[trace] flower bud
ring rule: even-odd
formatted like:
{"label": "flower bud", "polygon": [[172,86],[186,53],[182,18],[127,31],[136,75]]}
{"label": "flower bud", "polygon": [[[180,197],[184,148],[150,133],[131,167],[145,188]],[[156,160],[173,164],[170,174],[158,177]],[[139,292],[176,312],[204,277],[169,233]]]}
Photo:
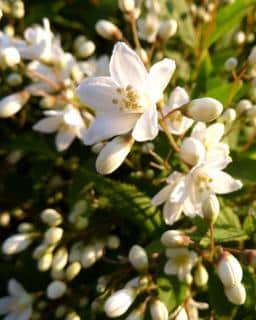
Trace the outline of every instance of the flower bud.
{"label": "flower bud", "polygon": [[45,232],[44,237],[46,243],[51,244],[55,244],[61,240],[63,235],[63,229],[58,227],[51,227]]}
{"label": "flower bud", "polygon": [[228,58],[225,62],[224,67],[224,68],[226,71],[230,71],[234,70],[237,66],[238,65],[238,61],[237,58],[233,57]]}
{"label": "flower bud", "polygon": [[108,40],[121,40],[122,38],[122,34],[118,27],[109,21],[105,20],[99,20],[96,24],[95,29],[96,27],[96,32],[102,37]]}
{"label": "flower bud", "polygon": [[67,281],[71,281],[72,280],[79,274],[81,269],[81,265],[80,262],[74,262],[68,266],[66,270],[66,277]]}
{"label": "flower bud", "polygon": [[2,250],[4,254],[9,255],[16,254],[23,251],[24,250],[31,244],[32,240],[31,236],[28,234],[17,234],[11,236],[4,241],[2,245]]}
{"label": "flower bud", "polygon": [[220,279],[225,287],[231,287],[241,282],[243,274],[243,272],[241,266],[239,262],[234,256],[227,252],[223,252],[220,256],[218,260],[217,268],[217,272]]}
{"label": "flower bud", "polygon": [[97,260],[95,249],[92,245],[89,245],[85,247],[81,254],[81,262],[84,268],[88,268],[92,266]]}
{"label": "flower bud", "polygon": [[116,170],[122,163],[125,159],[127,155],[130,151],[134,142],[133,138],[129,136],[119,136],[115,138],[110,142],[106,144],[99,154],[96,161],[96,170],[101,174],[109,174]]}
{"label": "flower bud", "polygon": [[42,272],[49,270],[52,264],[52,261],[53,257],[52,253],[49,252],[44,254],[39,258],[38,263],[38,270]]}
{"label": "flower bud", "polygon": [[144,313],[145,309],[144,311],[145,308],[139,308],[141,309],[136,309],[134,310],[127,316],[125,320],[143,320],[144,318]]}
{"label": "flower bud", "polygon": [[65,318],[65,320],[80,320],[81,319],[79,315],[78,314],[74,312],[71,312],[67,314]]}
{"label": "flower bud", "polygon": [[136,292],[134,289],[130,288],[123,288],[125,289],[118,290],[107,299],[104,306],[105,313],[106,313],[108,317],[113,318],[118,317],[124,314],[129,308],[134,301],[136,297]]}
{"label": "flower bud", "polygon": [[28,100],[29,96],[27,92],[23,91],[23,92],[16,93],[5,97],[0,100],[0,118],[5,118],[10,117],[17,113],[23,106],[26,102]]}
{"label": "flower bud", "polygon": [[161,239],[162,244],[166,246],[167,247],[174,248],[172,247],[186,246],[190,243],[190,239],[184,232],[177,230],[168,230],[162,234]]}
{"label": "flower bud", "polygon": [[205,149],[203,145],[199,140],[192,137],[190,137],[184,139],[181,145],[180,152],[180,158],[186,163],[193,166],[195,165],[205,157]]}
{"label": "flower bud", "polygon": [[234,40],[237,45],[240,45],[244,44],[245,40],[246,40],[246,36],[244,32],[242,31],[238,31],[234,36]]}
{"label": "flower bud", "polygon": [[133,245],[129,252],[129,260],[132,265],[137,271],[142,272],[146,271],[148,268],[148,257],[146,252],[145,249],[138,245]]}
{"label": "flower bud", "polygon": [[207,284],[209,276],[208,277],[208,273],[205,267],[200,263],[197,267],[195,271],[194,278],[195,284],[199,287],[203,287]]}
{"label": "flower bud", "polygon": [[229,109],[226,109],[224,113],[223,112],[222,117],[223,121],[224,121],[229,124],[230,124],[236,119],[237,113],[236,115],[236,110],[232,108],[227,108]]}
{"label": "flower bud", "polygon": [[41,218],[43,222],[51,226],[51,227],[55,227],[62,223],[62,217],[56,210],[50,208],[43,210],[41,213]]}
{"label": "flower bud", "polygon": [[90,56],[94,53],[96,48],[94,42],[92,41],[86,41],[82,43],[77,47],[76,52],[78,56],[78,57],[82,58],[86,58]]}
{"label": "flower bud", "polygon": [[1,67],[5,68],[9,67],[11,68],[20,63],[21,60],[19,52],[15,47],[7,47],[0,50],[0,59]]}
{"label": "flower bud", "polygon": [[108,237],[107,242],[107,247],[111,250],[118,249],[120,246],[120,241],[119,237],[115,236],[116,235],[112,235]]}
{"label": "flower bud", "polygon": [[176,34],[178,26],[177,21],[174,19],[170,19],[168,20],[162,21],[160,24],[157,35],[163,41],[167,41],[168,39]]}
{"label": "flower bud", "polygon": [[23,222],[19,224],[17,229],[19,233],[28,233],[34,231],[34,225],[31,223]]}
{"label": "flower bud", "polygon": [[239,115],[243,114],[249,110],[252,106],[252,102],[250,100],[246,99],[242,99],[242,101],[241,99],[237,105],[237,112]]}
{"label": "flower bud", "polygon": [[54,300],[59,298],[63,296],[66,291],[67,287],[65,283],[63,281],[55,280],[48,285],[47,290],[47,296],[49,299]]}
{"label": "flower bud", "polygon": [[245,303],[246,297],[246,291],[244,286],[240,283],[237,284],[231,287],[225,288],[225,294],[229,301],[234,304],[237,305],[241,305]]}
{"label": "flower bud", "polygon": [[209,98],[207,97],[205,98],[201,98],[192,100],[191,102],[185,105],[180,109],[184,115],[193,119],[197,121],[208,122],[212,121],[219,117],[223,109],[223,105],[217,100],[213,98]]}
{"label": "flower bud", "polygon": [[68,252],[66,248],[64,247],[60,247],[56,252],[54,255],[53,260],[52,267],[53,269],[58,271],[63,269],[66,265],[68,261]]}
{"label": "flower bud", "polygon": [[118,0],[118,4],[119,8],[122,12],[127,13],[132,12],[135,8],[135,1],[133,0]]}
{"label": "flower bud", "polygon": [[150,312],[152,320],[168,320],[168,312],[167,308],[164,303],[159,300],[153,300],[150,304]]}
{"label": "flower bud", "polygon": [[220,210],[219,202],[218,199],[215,194],[211,194],[203,201],[202,208],[203,216],[206,221],[210,223],[215,223],[216,219],[217,220]]}
{"label": "flower bud", "polygon": [[256,65],[256,46],[254,46],[251,51],[248,58],[248,61],[250,65]]}

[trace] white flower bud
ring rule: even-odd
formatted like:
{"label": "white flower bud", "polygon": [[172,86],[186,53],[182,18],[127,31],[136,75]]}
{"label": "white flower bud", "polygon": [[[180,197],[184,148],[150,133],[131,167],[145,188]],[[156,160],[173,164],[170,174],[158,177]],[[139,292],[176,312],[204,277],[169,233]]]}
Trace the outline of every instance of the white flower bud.
{"label": "white flower bud", "polygon": [[34,229],[34,225],[31,223],[24,222],[19,224],[17,229],[19,233],[28,233],[33,231]]}
{"label": "white flower bud", "polygon": [[237,45],[240,45],[244,44],[245,40],[246,40],[246,36],[244,32],[242,31],[238,31],[234,36],[234,40]]}
{"label": "white flower bud", "polygon": [[62,297],[65,293],[67,289],[67,287],[65,283],[63,281],[55,280],[48,285],[47,290],[47,297],[52,300],[58,299],[58,298]]}
{"label": "white flower bud", "polygon": [[168,312],[167,308],[164,303],[159,300],[155,300],[150,303],[150,312],[152,320],[168,320]]}
{"label": "white flower bud", "polygon": [[44,254],[39,258],[38,263],[38,270],[42,272],[49,270],[52,264],[52,261],[53,257],[52,253],[48,252]]}
{"label": "white flower bud", "polygon": [[34,255],[32,255],[34,259],[38,259],[44,254],[47,252],[52,252],[55,248],[55,246],[49,246],[49,244],[43,243],[41,244],[34,249],[33,254]]}
{"label": "white flower bud", "polygon": [[81,269],[81,265],[80,262],[74,262],[68,266],[66,270],[66,277],[67,281],[71,281],[72,280],[79,274]]}
{"label": "white flower bud", "polygon": [[115,138],[110,142],[106,144],[99,154],[96,161],[96,167],[97,171],[101,174],[109,174],[116,170],[122,163],[125,159],[127,155],[130,151],[134,142],[133,138],[129,136],[119,136]]}
{"label": "white flower bud", "polygon": [[8,84],[9,85],[13,87],[18,86],[22,83],[22,78],[21,74],[14,72],[12,73],[11,73],[7,76],[6,81]]}
{"label": "white flower bud", "polygon": [[71,312],[67,314],[65,318],[65,320],[80,320],[81,319],[78,314],[74,312]]}
{"label": "white flower bud", "polygon": [[207,284],[209,276],[208,277],[208,273],[205,267],[200,263],[197,267],[195,271],[194,278],[195,284],[199,287],[203,287]]}
{"label": "white flower bud", "polygon": [[238,65],[238,61],[237,58],[233,57],[228,58],[225,62],[224,67],[224,68],[226,71],[230,71],[234,70],[237,66]]}
{"label": "white flower bud", "polygon": [[9,255],[16,254],[23,251],[31,244],[32,240],[31,236],[28,234],[17,234],[11,236],[4,241],[2,245],[2,250],[4,254]]}
{"label": "white flower bud", "polygon": [[183,276],[179,276],[179,278],[180,280],[185,282],[187,285],[191,285],[193,281],[193,277],[191,273],[188,273]]}
{"label": "white flower bud", "polygon": [[58,227],[51,227],[45,232],[44,237],[46,243],[51,244],[55,244],[61,240],[63,235],[63,229]]}
{"label": "white flower bud", "polygon": [[180,152],[179,154],[181,159],[182,160],[186,163],[193,166],[195,165],[202,160],[205,156],[205,150],[204,146],[199,140],[192,137],[190,137],[184,139],[181,145]]}
{"label": "white flower bud", "polygon": [[169,20],[162,21],[160,24],[158,31],[158,37],[163,41],[167,41],[168,39],[176,34],[178,26],[177,21],[174,19],[167,19]]}
{"label": "white flower bud", "polygon": [[144,318],[144,310],[136,309],[134,310],[127,316],[125,320],[143,320]]}
{"label": "white flower bud", "polygon": [[210,223],[215,223],[215,222],[217,219],[220,211],[220,207],[218,199],[215,194],[211,194],[203,201],[202,208],[203,215],[204,219]]}
{"label": "white flower bud", "polygon": [[231,287],[241,282],[243,274],[243,272],[241,266],[239,262],[234,256],[227,252],[223,252],[219,258],[219,260],[217,266],[217,272],[220,279],[225,287]]}
{"label": "white flower bud", "polygon": [[68,252],[66,248],[64,247],[60,247],[56,252],[54,255],[53,260],[52,267],[53,269],[58,271],[63,269],[66,265],[68,261]]}
{"label": "white flower bud", "polygon": [[254,65],[256,65],[256,46],[254,46],[251,51],[249,55],[248,60],[249,64]]}
{"label": "white flower bud", "polygon": [[118,4],[119,8],[122,12],[128,13],[134,10],[135,8],[135,1],[133,0],[118,0]]}
{"label": "white flower bud", "polygon": [[21,59],[19,52],[15,47],[7,47],[0,50],[0,59],[1,67],[5,68],[9,67],[11,68],[20,63]]}
{"label": "white flower bud", "polygon": [[12,13],[15,18],[20,19],[24,17],[25,13],[24,3],[22,1],[16,0],[13,4],[12,9]]}
{"label": "white flower bud", "polygon": [[130,288],[126,288],[117,291],[108,298],[105,303],[104,307],[105,313],[106,313],[108,317],[113,318],[118,317],[124,314],[129,308],[134,301],[136,296],[136,292],[134,289]]}
{"label": "white flower bud", "polygon": [[224,121],[229,124],[233,122],[236,118],[237,114],[236,115],[236,110],[232,108],[229,108],[225,110],[222,116],[223,121]]}
{"label": "white flower bud", "polygon": [[85,41],[78,46],[76,50],[77,55],[81,58],[86,58],[90,56],[94,53],[96,48],[94,42],[92,41]]}
{"label": "white flower bud", "polygon": [[81,253],[81,262],[84,268],[88,268],[92,266],[97,260],[95,249],[92,245],[87,245]]}
{"label": "white flower bud", "polygon": [[252,102],[250,100],[246,99],[242,99],[242,101],[241,99],[237,105],[237,113],[240,115],[244,113],[249,110],[252,106]]}
{"label": "white flower bud", "polygon": [[162,244],[168,247],[172,248],[182,246],[186,246],[190,243],[190,239],[184,232],[177,230],[168,230],[162,234],[161,239]]}
{"label": "white flower bud", "polygon": [[1,227],[5,227],[9,226],[9,225],[11,221],[11,217],[9,213],[10,212],[2,212],[0,215],[0,225]]}
{"label": "white flower bud", "polygon": [[41,218],[43,222],[53,227],[57,226],[62,223],[62,217],[56,210],[49,208],[44,210],[41,213]]}
{"label": "white flower bud", "polygon": [[239,283],[234,286],[226,288],[225,289],[225,294],[229,301],[234,304],[239,305],[241,305],[245,303],[246,297],[246,291],[244,286],[240,283]]}
{"label": "white flower bud", "polygon": [[23,91],[18,93],[12,94],[1,99],[0,102],[0,118],[5,118],[13,116],[15,114],[21,109],[28,99],[29,96],[27,92]]}
{"label": "white flower bud", "polygon": [[112,235],[108,237],[107,242],[107,247],[112,250],[117,249],[118,249],[120,245],[120,241],[119,237],[115,236],[116,235]]}
{"label": "white flower bud", "polygon": [[223,105],[217,100],[213,98],[209,98],[207,97],[205,98],[201,98],[192,100],[191,102],[185,105],[181,108],[181,111],[185,113],[183,114],[197,121],[208,122],[212,121],[219,117],[223,109]]}
{"label": "white flower bud", "polygon": [[146,271],[148,268],[148,257],[146,252],[145,249],[138,245],[133,245],[129,252],[129,257],[128,255],[129,260],[132,265],[137,271],[142,272]]}
{"label": "white flower bud", "polygon": [[100,20],[96,23],[95,28],[97,33],[102,37],[108,40],[120,39],[122,38],[122,34],[118,27],[109,21],[105,20]]}

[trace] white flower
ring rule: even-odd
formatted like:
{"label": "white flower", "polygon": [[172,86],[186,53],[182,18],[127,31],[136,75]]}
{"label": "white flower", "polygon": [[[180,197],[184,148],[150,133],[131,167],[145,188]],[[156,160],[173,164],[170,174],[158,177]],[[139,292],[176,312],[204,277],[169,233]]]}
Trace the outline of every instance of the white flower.
{"label": "white flower", "polygon": [[160,22],[159,21],[158,17],[153,13],[149,13],[145,18],[139,18],[137,24],[138,22],[138,34],[140,39],[145,40],[150,43],[154,42],[156,39],[157,34]]}
{"label": "white flower", "polygon": [[166,121],[169,132],[175,135],[182,135],[192,126],[193,122],[193,120],[183,115],[179,109],[181,106],[189,102],[189,97],[187,93],[184,89],[180,87],[176,87],[172,92],[170,96],[167,104],[164,108],[163,111],[163,115],[167,115],[170,112],[173,111],[168,118]]}
{"label": "white flower", "polygon": [[78,88],[77,92],[83,102],[89,106],[95,109],[97,116],[91,127],[84,135],[85,144],[91,145],[97,142],[130,132],[136,141],[145,141],[154,139],[158,133],[158,123],[156,106],[156,102],[161,98],[163,91],[167,85],[175,69],[175,64],[173,60],[165,59],[153,65],[148,73],[143,64],[136,53],[124,43],[120,42],[115,45],[110,62],[110,77],[95,77],[89,78],[83,81]]}
{"label": "white flower", "polygon": [[0,315],[6,314],[4,320],[13,320],[11,319],[20,320],[27,320],[31,319],[32,311],[32,305],[33,299],[32,295],[28,294],[21,285],[21,284],[14,279],[10,279],[8,283],[8,290],[9,296],[4,297],[0,299]]}
{"label": "white flower", "polygon": [[170,37],[174,36],[177,31],[178,25],[176,20],[174,19],[169,19],[161,22],[159,27],[157,36],[163,41],[167,41]]}
{"label": "white flower", "polygon": [[[47,117],[43,119],[36,123],[33,127],[34,130],[45,133],[52,133],[58,131],[55,141],[56,145],[58,151],[64,151],[69,147],[76,137],[81,138],[82,131],[86,129],[86,125],[80,113],[77,109],[70,105],[69,105],[63,110],[53,110],[45,111],[44,113]],[[90,116],[88,113],[88,119]]]}
{"label": "white flower", "polygon": [[185,280],[187,275],[191,274],[191,270],[198,260],[197,254],[195,252],[191,251],[190,251],[186,248],[172,248],[166,250],[166,254],[168,258],[168,260],[166,264],[165,263],[164,272],[168,275],[177,275],[180,280],[183,281]]}
{"label": "white flower", "polygon": [[178,308],[171,317],[170,319],[173,320],[197,320],[201,319],[199,316],[198,309],[200,310],[204,310],[209,308],[209,305],[206,303],[202,302],[198,302],[194,300],[191,298],[190,298],[186,301],[185,306],[182,306],[178,307]]}
{"label": "white flower", "polygon": [[22,92],[15,93],[7,96],[1,99],[0,102],[0,118],[7,118],[12,116],[19,112],[20,110],[24,105],[27,101],[29,97],[29,95],[26,91],[22,91]]}

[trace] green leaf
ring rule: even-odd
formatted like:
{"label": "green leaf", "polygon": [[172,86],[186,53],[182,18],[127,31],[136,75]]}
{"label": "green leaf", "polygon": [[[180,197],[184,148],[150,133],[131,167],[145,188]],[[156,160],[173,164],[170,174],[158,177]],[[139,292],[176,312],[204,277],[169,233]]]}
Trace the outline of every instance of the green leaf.
{"label": "green leaf", "polygon": [[220,38],[228,32],[235,26],[239,24],[242,19],[246,14],[247,13],[249,8],[255,5],[255,0],[236,0],[234,3],[223,7],[223,8],[219,9],[216,17],[215,28],[214,32],[211,35],[206,43],[206,48],[208,48],[213,44]]}
{"label": "green leaf", "polygon": [[256,181],[256,169],[255,171],[256,165],[256,160],[247,158],[244,158],[240,156],[235,158],[234,160],[229,166],[227,171],[233,176],[240,179],[245,180],[247,180],[255,183]]}

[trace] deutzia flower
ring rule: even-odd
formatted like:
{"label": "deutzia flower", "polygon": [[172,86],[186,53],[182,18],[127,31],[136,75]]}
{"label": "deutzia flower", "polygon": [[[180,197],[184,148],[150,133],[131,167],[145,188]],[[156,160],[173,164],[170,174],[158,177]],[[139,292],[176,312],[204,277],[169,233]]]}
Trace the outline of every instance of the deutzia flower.
{"label": "deutzia flower", "polygon": [[196,253],[192,251],[190,251],[186,248],[170,248],[166,250],[166,255],[168,259],[167,263],[165,264],[164,271],[167,275],[177,275],[180,280],[183,281],[186,279],[186,276],[191,274],[191,271],[196,262],[197,262],[198,258]]}
{"label": "deutzia flower", "polygon": [[8,283],[8,290],[9,296],[4,297],[0,299],[0,315],[6,314],[4,320],[27,320],[31,319],[32,311],[32,305],[33,299],[32,295],[28,294],[21,285],[21,284],[14,279],[10,279]]}
{"label": "deutzia flower", "polygon": [[154,42],[156,39],[157,34],[159,26],[160,23],[158,18],[155,14],[151,13],[150,13],[144,18],[139,18],[138,21],[138,34],[140,39],[145,40],[150,43]]}
{"label": "deutzia flower", "polygon": [[[183,105],[188,103],[189,101],[189,97],[187,93],[184,89],[180,87],[176,87],[172,92],[170,96],[167,104],[163,109],[163,114],[164,116],[168,114],[170,112],[172,112],[168,118],[166,122],[170,133],[174,134],[175,135],[183,135],[192,125],[194,121],[191,119],[183,115],[178,109]],[[177,111],[172,111],[175,110]]]}
{"label": "deutzia flower", "polygon": [[[66,150],[71,144],[76,137],[81,138],[81,132],[86,129],[86,125],[80,113],[77,109],[70,105],[69,105],[63,110],[53,110],[45,111],[46,118],[43,119],[36,123],[33,127],[34,130],[45,133],[52,133],[58,131],[55,141],[57,150],[62,151]],[[89,122],[92,120],[90,113],[85,113]]]}
{"label": "deutzia flower", "polygon": [[164,216],[166,223],[171,225],[180,218],[182,211],[186,215],[192,217],[196,215],[202,215],[202,203],[212,194],[225,194],[239,190],[242,186],[241,181],[234,179],[228,174],[222,171],[230,162],[232,160],[228,157],[227,159],[213,162],[202,162],[192,168],[187,175],[183,175],[177,172],[175,172],[169,176],[167,180],[168,186],[164,187],[152,200],[153,204],[158,205],[165,202],[164,209]]}
{"label": "deutzia flower", "polygon": [[202,318],[199,318],[199,314],[198,310],[204,310],[209,308],[209,305],[206,303],[202,302],[198,302],[194,300],[191,298],[190,298],[185,302],[185,306],[183,305],[178,307],[178,309],[172,314],[170,319],[173,320],[198,320]]}
{"label": "deutzia flower", "polygon": [[77,92],[83,102],[96,110],[96,118],[92,126],[84,133],[84,144],[91,145],[103,140],[128,133],[130,132],[135,141],[145,141],[154,139],[158,133],[158,115],[156,105],[157,101],[161,98],[163,91],[167,85],[175,69],[175,62],[169,59],[165,59],[152,66],[148,73],[137,54],[124,43],[120,42],[115,45],[110,62],[110,77],[95,77],[89,78],[83,81],[78,88]]}

